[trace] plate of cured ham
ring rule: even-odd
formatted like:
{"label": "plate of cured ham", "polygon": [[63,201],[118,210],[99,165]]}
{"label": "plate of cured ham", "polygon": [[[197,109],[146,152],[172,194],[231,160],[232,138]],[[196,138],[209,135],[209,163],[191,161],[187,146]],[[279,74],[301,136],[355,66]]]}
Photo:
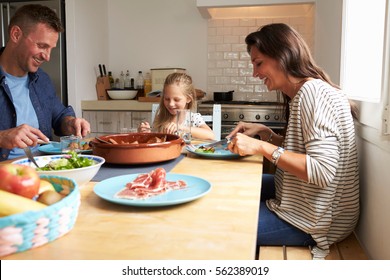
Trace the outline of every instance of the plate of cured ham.
{"label": "plate of cured ham", "polygon": [[202,143],[197,145],[188,145],[186,146],[186,150],[190,152],[199,156],[204,157],[216,159],[236,159],[241,157],[243,157],[238,154],[233,153],[228,150],[227,149],[227,145],[222,145],[209,148],[204,147]]}
{"label": "plate of cured ham", "polygon": [[208,193],[211,189],[211,185],[208,181],[198,177],[182,174],[166,173],[163,168],[158,168],[148,173],[143,173],[124,175],[110,178],[97,183],[94,188],[94,193],[101,198],[113,203],[141,207],[153,207],[166,206],[180,204],[192,201],[202,197]]}

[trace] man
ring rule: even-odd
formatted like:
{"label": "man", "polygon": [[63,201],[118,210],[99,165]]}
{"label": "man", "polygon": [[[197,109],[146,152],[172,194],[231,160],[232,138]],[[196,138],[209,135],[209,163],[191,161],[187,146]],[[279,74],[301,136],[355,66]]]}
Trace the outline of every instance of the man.
{"label": "man", "polygon": [[50,60],[51,50],[56,46],[60,33],[64,30],[56,13],[50,8],[40,5],[25,5],[19,9],[11,19],[9,27],[9,39],[5,47],[0,52],[0,106],[1,110],[0,123],[0,161],[24,155],[23,150],[26,146],[36,147],[39,139],[47,142],[52,136],[52,128],[57,136],[68,135],[86,136],[90,130],[90,124],[84,119],[75,117],[75,112],[71,106],[65,107],[56,96],[55,89],[50,78],[40,67],[43,62]]}

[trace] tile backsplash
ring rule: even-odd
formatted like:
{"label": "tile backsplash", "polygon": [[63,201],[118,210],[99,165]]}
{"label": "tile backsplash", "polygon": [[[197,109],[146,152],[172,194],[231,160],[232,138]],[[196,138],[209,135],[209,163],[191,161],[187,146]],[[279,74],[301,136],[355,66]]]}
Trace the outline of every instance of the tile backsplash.
{"label": "tile backsplash", "polygon": [[245,38],[248,34],[257,30],[260,26],[271,23],[282,22],[290,25],[298,31],[305,39],[311,50],[314,50],[314,14],[310,13],[304,16],[294,17],[271,17],[231,19],[210,19],[208,22],[208,68],[207,91],[206,99],[213,99],[213,92],[234,90],[233,99],[236,100],[268,101],[277,101],[277,95],[275,91],[269,92],[261,80],[252,77],[253,67],[246,49]]}

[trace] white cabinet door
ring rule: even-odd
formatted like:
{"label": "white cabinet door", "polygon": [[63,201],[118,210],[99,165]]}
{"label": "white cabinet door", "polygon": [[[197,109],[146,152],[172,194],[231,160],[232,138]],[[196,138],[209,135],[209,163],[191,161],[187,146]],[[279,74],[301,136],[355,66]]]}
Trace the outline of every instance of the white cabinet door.
{"label": "white cabinet door", "polygon": [[133,128],[132,123],[132,116],[133,112],[127,111],[121,111],[123,112],[119,112],[119,131],[117,132],[120,132],[122,128]]}
{"label": "white cabinet door", "polygon": [[119,112],[117,111],[96,111],[97,127],[97,132],[102,133],[118,133],[119,131]]}

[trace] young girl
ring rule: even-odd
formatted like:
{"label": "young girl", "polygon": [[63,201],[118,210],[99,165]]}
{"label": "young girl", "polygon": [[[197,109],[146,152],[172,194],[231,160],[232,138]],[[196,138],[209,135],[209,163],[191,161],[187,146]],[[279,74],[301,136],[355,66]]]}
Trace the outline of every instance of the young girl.
{"label": "young girl", "polygon": [[[153,131],[171,134],[175,134],[177,129],[176,120],[176,111],[180,109],[190,109],[192,112],[192,121],[191,134],[193,138],[204,139],[215,139],[215,135],[209,126],[204,121],[200,113],[195,113],[196,107],[196,92],[192,82],[192,78],[188,75],[184,73],[173,73],[168,75],[165,81],[159,108],[156,113],[156,116],[153,123]],[[138,132],[147,132],[152,131],[148,122],[143,122],[139,125]]]}

